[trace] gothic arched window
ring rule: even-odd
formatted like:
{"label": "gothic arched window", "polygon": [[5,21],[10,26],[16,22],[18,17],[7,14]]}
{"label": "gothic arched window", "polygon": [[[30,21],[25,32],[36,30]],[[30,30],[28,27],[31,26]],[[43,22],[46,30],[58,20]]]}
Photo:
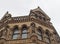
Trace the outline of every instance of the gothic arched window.
{"label": "gothic arched window", "polygon": [[27,30],[27,26],[25,25],[23,25],[22,30],[22,38],[27,38],[27,33],[28,35]]}
{"label": "gothic arched window", "polygon": [[46,35],[45,41],[48,43],[50,43],[49,31],[47,29],[45,33]]}
{"label": "gothic arched window", "polygon": [[38,35],[38,39],[42,40],[43,39],[42,36],[42,28],[40,28],[42,27],[38,28],[37,32],[38,31],[37,33]]}
{"label": "gothic arched window", "polygon": [[18,39],[19,35],[20,35],[19,32],[18,26],[15,26],[13,30],[13,39]]}

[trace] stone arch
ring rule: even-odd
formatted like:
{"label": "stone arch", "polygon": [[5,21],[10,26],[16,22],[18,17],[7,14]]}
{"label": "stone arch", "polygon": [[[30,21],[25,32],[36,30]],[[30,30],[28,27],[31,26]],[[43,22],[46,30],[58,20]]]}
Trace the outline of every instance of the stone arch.
{"label": "stone arch", "polygon": [[45,41],[48,43],[52,42],[50,40],[50,31],[46,29],[45,33],[46,37],[45,35]]}
{"label": "stone arch", "polygon": [[27,38],[28,32],[28,28],[26,24],[23,24],[21,29],[21,33],[22,39],[25,38]]}
{"label": "stone arch", "polygon": [[43,31],[42,27],[39,26],[37,29],[37,33],[38,39],[43,40]]}
{"label": "stone arch", "polygon": [[28,27],[25,23],[24,25],[23,23],[22,28],[28,28]]}
{"label": "stone arch", "polygon": [[12,34],[13,38],[12,36],[13,39],[18,39],[18,38],[20,34],[18,26],[19,25],[15,25],[13,28],[13,36]]}
{"label": "stone arch", "polygon": [[12,28],[15,29],[13,28],[18,28],[18,25],[16,25]]}
{"label": "stone arch", "polygon": [[43,35],[44,32],[43,28],[40,26],[38,26],[37,29],[40,29]]}

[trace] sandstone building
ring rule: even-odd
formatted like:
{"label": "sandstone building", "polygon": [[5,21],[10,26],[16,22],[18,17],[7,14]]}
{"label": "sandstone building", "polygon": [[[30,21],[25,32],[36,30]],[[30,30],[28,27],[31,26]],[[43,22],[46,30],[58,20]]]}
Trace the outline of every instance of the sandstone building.
{"label": "sandstone building", "polygon": [[50,21],[51,20],[49,16],[47,15],[46,14],[44,11],[43,12],[39,6],[38,8],[31,10],[28,16],[24,16],[12,17],[10,13],[6,12],[5,14],[0,21],[0,44],[60,44],[59,38],[60,38],[55,29]]}

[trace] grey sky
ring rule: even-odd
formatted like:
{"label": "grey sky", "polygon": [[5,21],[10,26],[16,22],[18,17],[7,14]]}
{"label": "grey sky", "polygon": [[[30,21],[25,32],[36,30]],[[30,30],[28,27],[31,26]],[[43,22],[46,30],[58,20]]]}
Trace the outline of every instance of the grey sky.
{"label": "grey sky", "polygon": [[6,11],[10,11],[8,12],[12,14],[12,16],[18,16],[29,15],[30,10],[38,7],[39,5],[41,9],[42,7],[42,11],[43,9],[47,15],[50,16],[51,20],[51,21],[59,34],[60,36],[60,23],[59,25],[60,21],[59,18],[60,20],[60,0],[0,0],[0,20],[2,18]]}

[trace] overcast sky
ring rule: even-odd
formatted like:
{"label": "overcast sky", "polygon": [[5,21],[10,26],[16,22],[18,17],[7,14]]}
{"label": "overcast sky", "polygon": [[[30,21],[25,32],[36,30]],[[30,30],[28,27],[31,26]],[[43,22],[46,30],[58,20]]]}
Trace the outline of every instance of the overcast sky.
{"label": "overcast sky", "polygon": [[6,11],[10,11],[8,12],[12,14],[12,16],[18,16],[29,15],[30,10],[38,7],[39,5],[41,9],[49,16],[50,16],[51,20],[51,21],[53,24],[55,28],[59,34],[60,36],[60,0],[0,0],[0,19],[3,17],[6,12]]}

